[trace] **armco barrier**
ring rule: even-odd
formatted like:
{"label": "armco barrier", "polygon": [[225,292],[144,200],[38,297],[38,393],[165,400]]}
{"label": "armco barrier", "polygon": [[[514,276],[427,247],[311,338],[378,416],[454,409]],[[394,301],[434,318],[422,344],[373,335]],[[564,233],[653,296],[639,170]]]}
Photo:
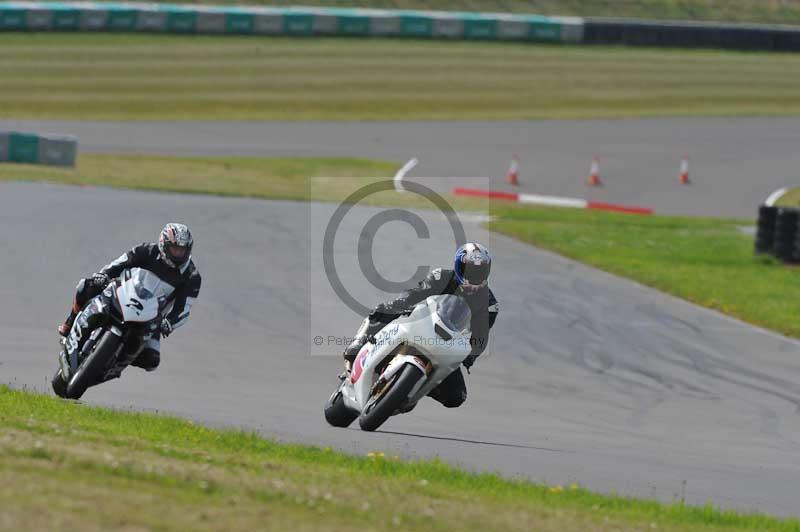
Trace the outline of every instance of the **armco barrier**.
{"label": "armco barrier", "polygon": [[46,135],[40,135],[28,133],[0,131],[0,162],[10,162],[64,166],[75,166],[77,151],[77,140],[73,137]]}
{"label": "armco barrier", "polygon": [[489,14],[477,13],[300,7],[281,8],[259,7],[228,7],[142,3],[44,2],[0,2],[0,30],[27,31],[121,31],[214,34],[242,34],[308,36],[375,36],[421,38],[511,40],[549,42],[581,42],[583,35],[583,21],[573,17],[548,17],[531,15]]}

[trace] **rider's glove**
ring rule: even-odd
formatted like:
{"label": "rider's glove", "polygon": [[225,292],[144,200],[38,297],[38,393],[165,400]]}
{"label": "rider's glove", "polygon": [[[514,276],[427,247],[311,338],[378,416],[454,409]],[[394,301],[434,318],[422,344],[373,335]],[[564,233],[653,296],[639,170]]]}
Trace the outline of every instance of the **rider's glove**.
{"label": "rider's glove", "polygon": [[166,318],[164,318],[161,323],[160,328],[161,335],[166,338],[172,333],[173,327],[170,321]]}
{"label": "rider's glove", "polygon": [[467,370],[469,370],[472,366],[477,358],[477,355],[470,354],[470,355],[465,358],[462,362],[462,363]]}
{"label": "rider's glove", "polygon": [[91,281],[94,286],[99,289],[103,289],[109,284],[110,280],[109,276],[103,273],[96,273],[92,275]]}

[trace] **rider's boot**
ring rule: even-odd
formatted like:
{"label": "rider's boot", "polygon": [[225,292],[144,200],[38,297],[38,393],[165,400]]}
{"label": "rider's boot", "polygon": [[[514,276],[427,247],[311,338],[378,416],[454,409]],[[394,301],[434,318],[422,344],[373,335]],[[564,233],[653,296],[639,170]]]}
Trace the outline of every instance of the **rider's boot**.
{"label": "rider's boot", "polygon": [[414,402],[414,403],[404,405],[404,406],[400,408],[398,413],[401,414],[409,413],[410,412],[416,407],[417,403],[418,402]]}
{"label": "rider's boot", "polygon": [[357,331],[353,340],[343,352],[343,357],[345,361],[345,370],[349,372],[358,353],[367,341],[368,337],[367,333],[370,323],[370,319],[366,318],[362,323]]}
{"label": "rider's boot", "polygon": [[386,326],[386,323],[372,320],[368,316],[362,323],[355,335],[353,340],[343,353],[343,357],[345,361],[345,371],[349,372],[358,354],[366,343],[377,333]]}
{"label": "rider's boot", "polygon": [[352,364],[347,360],[345,360],[345,364],[344,362],[345,367],[344,371],[338,375],[338,378],[342,381],[343,381],[348,378],[352,368]]}
{"label": "rider's boot", "polygon": [[77,301],[73,301],[73,306],[66,319],[63,324],[59,325],[57,330],[59,335],[66,338],[69,334],[74,323],[76,317],[80,310],[78,306]]}

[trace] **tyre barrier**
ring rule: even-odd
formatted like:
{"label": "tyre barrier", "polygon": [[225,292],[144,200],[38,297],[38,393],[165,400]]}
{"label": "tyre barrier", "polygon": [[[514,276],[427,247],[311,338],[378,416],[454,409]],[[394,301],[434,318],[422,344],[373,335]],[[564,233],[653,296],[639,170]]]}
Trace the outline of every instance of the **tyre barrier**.
{"label": "tyre barrier", "polygon": [[666,47],[706,47],[728,49],[754,50],[793,51],[800,50],[800,28],[789,26],[758,24],[744,24],[701,22],[682,22],[672,21],[664,22],[630,19],[586,18],[584,22],[584,44],[615,44]]}
{"label": "tyre barrier", "polygon": [[773,247],[776,221],[779,207],[767,205],[761,205],[759,209],[756,234],[755,239],[755,254],[768,254],[773,252]]}
{"label": "tyre barrier", "polygon": [[788,208],[779,208],[776,217],[773,244],[773,252],[775,256],[784,261],[792,263],[797,262],[800,258],[800,254],[796,252],[796,247],[798,227],[798,221],[800,221],[800,209]]}
{"label": "tyre barrier", "polygon": [[78,145],[77,138],[70,136],[42,135],[12,131],[0,131],[0,162],[9,162],[71,167],[75,167]]}
{"label": "tyre barrier", "polygon": [[583,35],[583,23],[581,18],[481,13],[362,9],[350,8],[277,7],[180,5],[147,3],[39,2],[0,2],[0,31],[109,31],[208,34],[235,34],[309,36],[356,36],[432,38],[472,40],[503,40],[553,42],[581,42]]}

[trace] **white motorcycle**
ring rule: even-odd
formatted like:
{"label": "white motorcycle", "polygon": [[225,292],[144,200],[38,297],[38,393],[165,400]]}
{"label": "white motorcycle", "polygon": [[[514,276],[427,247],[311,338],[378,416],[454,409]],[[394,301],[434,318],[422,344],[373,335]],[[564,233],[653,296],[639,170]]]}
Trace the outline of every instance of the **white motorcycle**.
{"label": "white motorcycle", "polygon": [[461,297],[453,295],[438,295],[429,297],[415,306],[410,313],[395,320],[374,336],[374,340],[367,343],[358,354],[349,373],[344,375],[342,381],[325,404],[325,417],[329,424],[338,427],[347,427],[358,417],[361,430],[374,431],[392,415],[410,411],[418,401],[434,389],[447,377],[458,368],[471,351],[470,338],[471,311],[466,301]]}
{"label": "white motorcycle", "polygon": [[101,294],[91,300],[77,316],[69,335],[62,342],[62,350],[59,356],[59,368],[52,380],[52,386],[55,393],[62,398],[79,399],[89,387],[120,376],[121,372],[137,357],[143,338],[158,331],[161,317],[166,305],[165,289],[169,288],[152,272],[138,267],[123,271],[120,278],[113,280]]}

